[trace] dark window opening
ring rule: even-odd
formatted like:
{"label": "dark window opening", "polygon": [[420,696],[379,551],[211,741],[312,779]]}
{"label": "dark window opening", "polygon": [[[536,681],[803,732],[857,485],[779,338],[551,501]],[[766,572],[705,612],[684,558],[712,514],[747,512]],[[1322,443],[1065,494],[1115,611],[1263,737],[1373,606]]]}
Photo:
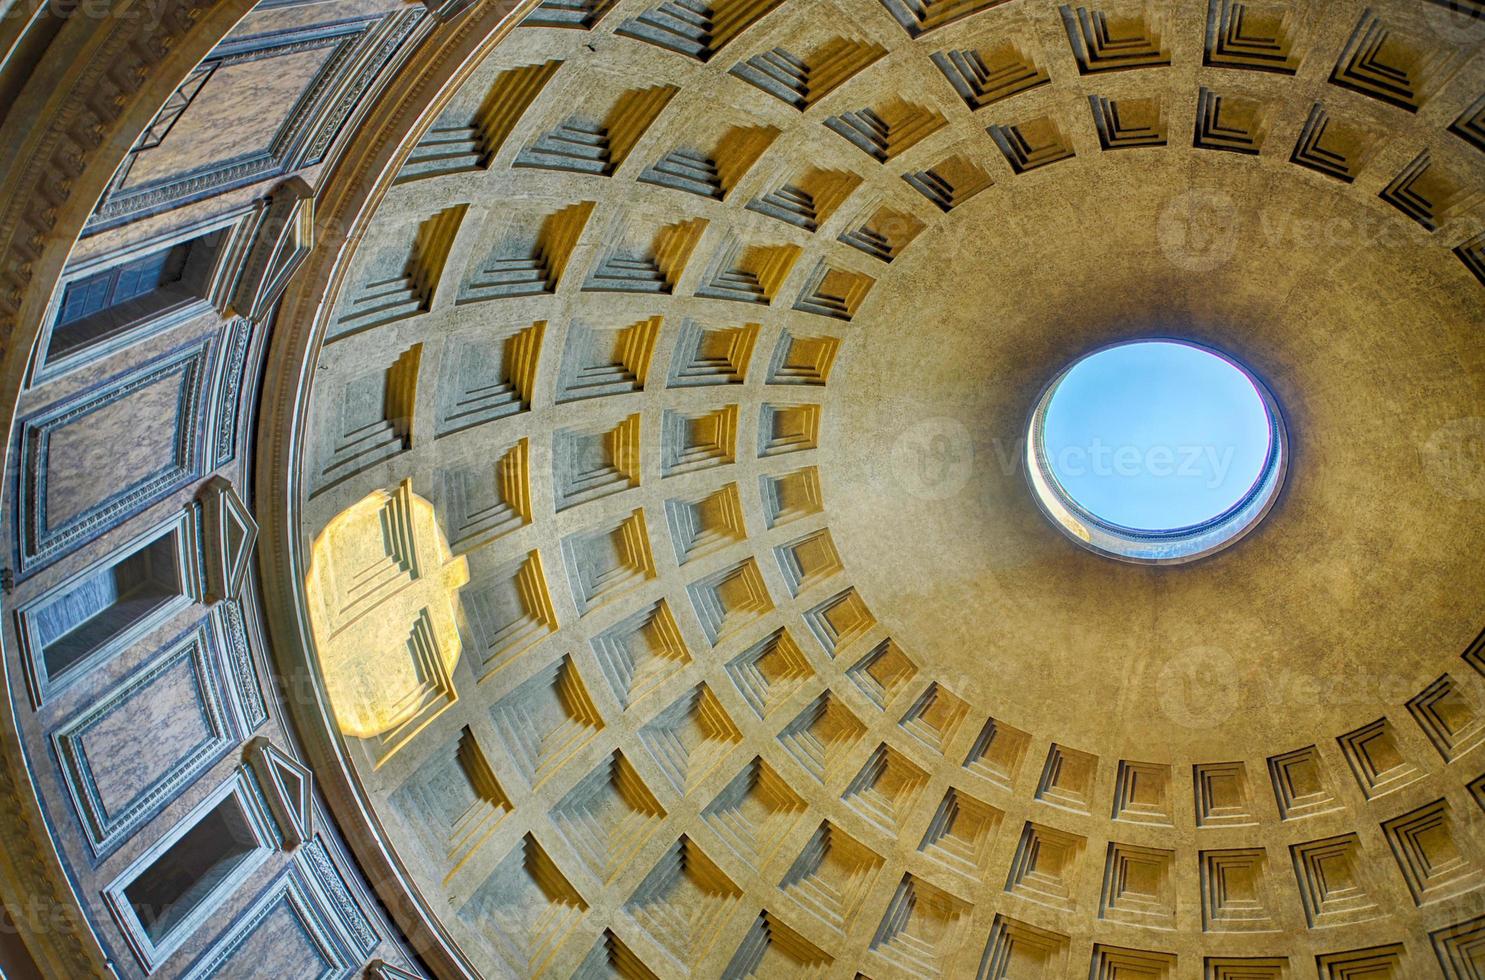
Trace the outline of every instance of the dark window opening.
{"label": "dark window opening", "polygon": [[72,281],[65,286],[46,352],[49,359],[68,357],[105,342],[143,322],[205,300],[209,289],[212,270],[223,235],[219,231],[148,254]]}
{"label": "dark window opening", "polygon": [[169,533],[94,573],[38,609],[34,615],[35,632],[47,678],[53,681],[185,592],[179,573],[179,561],[176,534]]}
{"label": "dark window opening", "polygon": [[259,845],[241,801],[234,793],[226,796],[162,853],[123,890],[124,895],[149,939],[157,945],[208,899],[223,881],[258,849]]}

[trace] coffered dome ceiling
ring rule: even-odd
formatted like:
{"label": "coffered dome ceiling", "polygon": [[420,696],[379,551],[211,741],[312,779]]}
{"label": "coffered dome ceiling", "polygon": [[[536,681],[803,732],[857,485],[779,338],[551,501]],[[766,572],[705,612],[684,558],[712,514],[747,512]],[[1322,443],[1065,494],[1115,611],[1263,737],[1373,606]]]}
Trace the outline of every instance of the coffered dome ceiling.
{"label": "coffered dome ceiling", "polygon": [[[1468,917],[1482,860],[1472,767],[1450,764],[1485,735],[1485,686],[1469,649],[1485,596],[1478,486],[1455,486],[1436,434],[1477,414],[1484,395],[1478,255],[1458,245],[1481,186],[1478,24],[1434,5],[1154,5],[759,3],[544,5],[486,55],[401,158],[321,316],[297,482],[298,546],[337,571],[308,601],[344,607],[360,600],[335,515],[374,493],[382,518],[363,530],[376,544],[409,501],[428,500],[469,581],[457,589],[458,665],[364,692],[400,709],[374,739],[347,739],[346,762],[450,938],[481,973],[749,974],[1064,976],[1092,958],[1094,977],[1177,975],[1258,976],[1340,949],[1369,947],[1324,976],[1426,973],[1427,933]],[[1295,457],[1284,497],[1259,531],[1235,549],[1189,568],[1131,568],[1083,553],[1040,517],[1025,486],[1019,441],[1036,394],[1061,364],[1104,343],[1147,335],[1185,336],[1235,354],[1268,381],[1286,411]],[[357,636],[354,669],[390,676],[418,643],[382,629]]]}
{"label": "coffered dome ceiling", "polygon": [[[1485,563],[1485,343],[1485,12],[1472,0],[1060,3],[1025,0],[543,0],[506,15],[478,5],[445,22],[372,106],[316,193],[316,243],[278,310],[259,417],[255,471],[262,595],[287,705],[337,826],[413,947],[436,975],[625,977],[1346,978],[1485,977]],[[1045,383],[1077,356],[1122,339],[1183,337],[1230,353],[1265,381],[1285,413],[1291,457],[1284,491],[1264,523],[1233,548],[1185,567],[1125,566],[1077,548],[1037,511],[1022,466],[1027,419]]]}

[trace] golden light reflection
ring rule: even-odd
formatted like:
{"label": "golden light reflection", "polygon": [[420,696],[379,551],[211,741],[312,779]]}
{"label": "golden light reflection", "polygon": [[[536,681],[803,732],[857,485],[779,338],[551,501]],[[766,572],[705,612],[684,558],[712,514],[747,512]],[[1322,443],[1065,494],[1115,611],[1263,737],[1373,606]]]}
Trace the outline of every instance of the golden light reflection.
{"label": "golden light reflection", "polygon": [[408,480],[391,492],[377,490],[334,517],[314,540],[305,587],[321,671],[341,733],[362,738],[382,737],[388,754],[457,699],[451,676],[462,651],[456,618],[457,591],[470,581],[467,560],[452,555],[430,502],[413,493]]}

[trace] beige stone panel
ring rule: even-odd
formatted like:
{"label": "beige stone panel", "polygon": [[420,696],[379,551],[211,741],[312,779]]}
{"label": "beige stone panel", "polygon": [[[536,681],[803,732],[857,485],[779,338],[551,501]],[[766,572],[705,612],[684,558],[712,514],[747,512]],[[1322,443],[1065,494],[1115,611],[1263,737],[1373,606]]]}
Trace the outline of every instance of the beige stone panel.
{"label": "beige stone panel", "polygon": [[182,388],[179,375],[171,375],[109,404],[57,430],[49,440],[46,513],[49,526],[58,528],[72,517],[96,505],[111,492],[111,487],[133,483],[176,460],[177,407]]}
{"label": "beige stone panel", "polygon": [[301,93],[335,48],[329,45],[309,50],[273,56],[218,68],[158,147],[138,153],[123,187],[130,188],[179,175],[203,166],[266,150],[277,131],[287,122]]}

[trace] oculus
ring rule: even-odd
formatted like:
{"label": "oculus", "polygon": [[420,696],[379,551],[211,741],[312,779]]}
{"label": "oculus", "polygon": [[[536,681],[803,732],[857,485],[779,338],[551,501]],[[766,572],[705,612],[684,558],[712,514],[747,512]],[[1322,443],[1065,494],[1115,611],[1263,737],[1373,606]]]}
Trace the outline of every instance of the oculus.
{"label": "oculus", "polygon": [[1041,509],[1057,527],[1088,550],[1121,561],[1148,564],[1177,564],[1193,561],[1230,546],[1254,528],[1270,510],[1282,486],[1287,466],[1287,435],[1278,405],[1266,386],[1238,363],[1217,351],[1181,340],[1154,339],[1121,343],[1088,353],[1060,371],[1042,391],[1030,417],[1026,454],[1029,484]]}

